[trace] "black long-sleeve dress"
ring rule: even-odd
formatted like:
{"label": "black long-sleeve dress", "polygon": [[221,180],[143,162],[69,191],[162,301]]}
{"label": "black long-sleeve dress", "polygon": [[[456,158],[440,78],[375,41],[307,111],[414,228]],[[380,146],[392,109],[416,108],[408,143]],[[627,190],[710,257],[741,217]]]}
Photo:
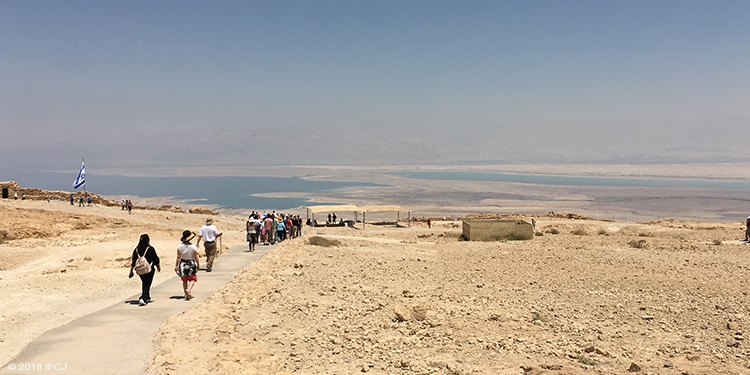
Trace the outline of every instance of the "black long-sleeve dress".
{"label": "black long-sleeve dress", "polygon": [[135,267],[137,259],[145,254],[146,259],[152,266],[151,272],[140,276],[142,283],[142,292],[140,299],[147,303],[151,301],[150,292],[150,288],[156,271],[156,267],[160,265],[160,260],[156,250],[152,246],[148,246],[145,252],[140,252],[137,248],[133,250],[131,265],[131,268]]}

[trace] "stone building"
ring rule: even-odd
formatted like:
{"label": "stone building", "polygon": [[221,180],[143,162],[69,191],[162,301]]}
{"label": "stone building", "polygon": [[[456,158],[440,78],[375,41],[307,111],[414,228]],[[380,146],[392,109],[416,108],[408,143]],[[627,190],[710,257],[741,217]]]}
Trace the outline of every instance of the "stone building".
{"label": "stone building", "polygon": [[22,195],[21,190],[18,185],[14,180],[0,182],[0,189],[2,194],[0,197],[3,199],[7,199],[12,198],[16,193],[19,197]]}

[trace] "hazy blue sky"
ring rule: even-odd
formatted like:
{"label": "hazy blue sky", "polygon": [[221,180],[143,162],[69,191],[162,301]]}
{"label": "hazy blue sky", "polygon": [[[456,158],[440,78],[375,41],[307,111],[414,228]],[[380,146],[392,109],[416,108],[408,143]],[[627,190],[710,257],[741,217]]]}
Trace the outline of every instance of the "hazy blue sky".
{"label": "hazy blue sky", "polygon": [[0,174],[20,169],[76,169],[84,156],[90,169],[96,166],[132,170],[151,165],[256,164],[391,164],[467,162],[641,162],[750,161],[750,1],[738,1],[56,1],[5,1],[0,1]]}

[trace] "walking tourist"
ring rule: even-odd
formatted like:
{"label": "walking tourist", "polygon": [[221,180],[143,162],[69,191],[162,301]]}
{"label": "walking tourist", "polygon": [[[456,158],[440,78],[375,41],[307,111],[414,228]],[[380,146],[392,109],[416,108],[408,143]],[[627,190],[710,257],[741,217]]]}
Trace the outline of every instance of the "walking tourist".
{"label": "walking tourist", "polygon": [[253,215],[250,215],[248,220],[246,223],[246,233],[247,231],[246,239],[248,243],[249,249],[251,252],[255,250],[255,245],[257,238],[257,224],[256,220]]}
{"label": "walking tourist", "polygon": [[208,218],[198,234],[198,239],[196,245],[199,249],[201,240],[203,240],[205,245],[206,261],[206,272],[212,272],[213,263],[217,252],[216,239],[222,235],[213,224],[213,218]]}
{"label": "walking tourist", "polygon": [[160,272],[160,260],[156,251],[150,244],[150,237],[146,234],[142,234],[136,247],[133,251],[131,265],[129,274],[129,278],[134,277],[134,270],[137,272],[142,282],[142,292],[138,302],[140,306],[144,306],[152,301],[150,294],[150,289],[156,271]]}
{"label": "walking tourist", "polygon": [[285,238],[285,226],[284,219],[282,218],[278,218],[275,223],[276,225],[276,235],[277,235],[276,239],[280,242],[284,240]]}
{"label": "walking tourist", "polygon": [[200,266],[200,262],[196,245],[191,244],[191,240],[195,237],[195,233],[188,230],[182,232],[181,243],[177,249],[177,256],[175,268],[175,272],[182,280],[184,296],[186,300],[190,300],[193,298],[192,289],[197,280],[197,271]]}
{"label": "walking tourist", "polygon": [[273,239],[275,231],[274,221],[268,213],[263,221],[263,229],[265,234],[264,239],[264,245],[273,244]]}

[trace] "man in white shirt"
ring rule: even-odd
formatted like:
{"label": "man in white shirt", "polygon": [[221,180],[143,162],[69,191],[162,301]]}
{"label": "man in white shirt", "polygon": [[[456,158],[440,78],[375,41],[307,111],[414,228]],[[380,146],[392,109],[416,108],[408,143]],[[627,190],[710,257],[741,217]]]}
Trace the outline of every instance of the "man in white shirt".
{"label": "man in white shirt", "polygon": [[198,234],[198,239],[196,245],[198,248],[202,239],[205,244],[205,250],[207,259],[206,262],[206,272],[211,272],[214,260],[217,252],[216,249],[216,239],[222,235],[213,224],[212,218],[208,218]]}

